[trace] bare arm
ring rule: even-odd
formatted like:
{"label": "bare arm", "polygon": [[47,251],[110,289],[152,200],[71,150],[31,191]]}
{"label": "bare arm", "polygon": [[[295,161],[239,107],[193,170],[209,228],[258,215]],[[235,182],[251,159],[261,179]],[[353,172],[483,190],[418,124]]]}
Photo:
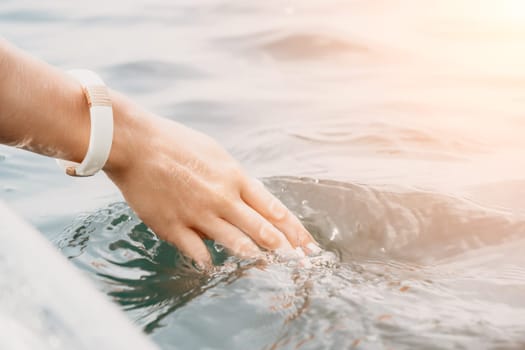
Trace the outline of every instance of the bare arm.
{"label": "bare arm", "polygon": [[89,133],[89,112],[78,84],[65,74],[25,54],[0,38],[0,142],[33,151],[44,155],[62,157],[74,160],[81,160],[87,149]]}
{"label": "bare arm", "polygon": [[[205,135],[172,121],[158,117],[143,110],[123,95],[110,90],[114,114],[114,139],[109,159],[104,168],[107,175],[119,188],[130,205],[141,219],[161,238],[174,244],[184,253],[200,264],[210,264],[210,257],[201,237],[213,238],[239,256],[254,256],[260,252],[258,246],[270,250],[290,250],[294,247],[304,247],[315,242],[296,217],[258,182],[248,177],[235,160],[214,141]],[[89,111],[80,84],[62,72],[33,58],[0,39],[0,143],[12,145],[44,155],[81,162],[87,150],[90,130]]]}

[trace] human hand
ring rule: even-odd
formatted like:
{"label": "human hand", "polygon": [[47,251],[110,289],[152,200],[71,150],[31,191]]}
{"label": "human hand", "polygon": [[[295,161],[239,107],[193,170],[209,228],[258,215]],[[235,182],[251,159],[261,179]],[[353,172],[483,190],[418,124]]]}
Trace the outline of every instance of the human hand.
{"label": "human hand", "polygon": [[[111,153],[103,170],[119,188],[133,210],[159,237],[176,245],[183,253],[202,265],[211,264],[210,256],[201,238],[205,237],[215,240],[239,256],[255,256],[261,253],[258,246],[269,250],[288,252],[297,247],[303,247],[307,252],[318,250],[311,235],[306,231],[297,218],[260,184],[246,175],[237,163],[218,144],[208,137],[172,121],[160,118],[141,110],[124,96],[111,91],[114,119],[114,134]],[[0,143],[17,146],[40,154],[81,163],[88,148],[90,136],[89,108],[81,85],[71,77],[15,48],[0,38],[0,139]]]}
{"label": "human hand", "polygon": [[252,257],[260,254],[259,246],[268,250],[286,254],[293,253],[293,248],[301,247],[308,252],[318,249],[313,238],[294,215],[258,181],[247,176],[236,161],[211,138],[175,122],[149,114],[132,105],[121,96],[114,95],[115,131],[114,142],[110,158],[104,170],[110,178],[119,188],[130,206],[137,214],[160,238],[173,244],[200,265],[211,265],[211,257],[201,238],[210,238],[229,249],[233,254],[243,257]]}

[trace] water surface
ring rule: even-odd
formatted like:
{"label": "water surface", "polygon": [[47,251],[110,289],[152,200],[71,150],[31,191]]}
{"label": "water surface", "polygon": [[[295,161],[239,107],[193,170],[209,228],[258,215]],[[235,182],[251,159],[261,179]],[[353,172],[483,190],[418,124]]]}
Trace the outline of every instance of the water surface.
{"label": "water surface", "polygon": [[62,68],[85,67],[98,71],[108,83],[155,112],[210,134],[225,146],[253,176],[263,178],[268,187],[294,211],[327,250],[308,265],[273,260],[269,265],[237,260],[208,241],[218,267],[212,274],[197,273],[170,245],[159,241],[134,215],[105,176],[79,180],[63,176],[51,160],[1,147],[0,152],[0,194],[7,202],[38,228],[164,349],[340,349],[469,348],[520,349],[525,347],[525,259],[521,253],[525,246],[525,163],[524,159],[525,105],[525,6],[519,0],[491,1],[468,0],[392,1],[271,1],[259,2],[208,0],[91,2],[84,7],[63,0],[44,5],[35,1],[0,1],[0,31],[9,41]]}

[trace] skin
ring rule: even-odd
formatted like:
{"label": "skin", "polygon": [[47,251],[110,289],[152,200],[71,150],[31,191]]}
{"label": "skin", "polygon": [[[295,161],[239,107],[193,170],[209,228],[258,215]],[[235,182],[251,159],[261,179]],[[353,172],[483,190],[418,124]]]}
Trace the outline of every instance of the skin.
{"label": "skin", "polygon": [[[294,248],[301,247],[307,254],[314,248],[315,241],[295,216],[258,181],[249,177],[235,160],[210,137],[170,120],[159,117],[142,109],[125,96],[110,89],[114,116],[114,132],[113,143],[109,158],[103,170],[121,191],[131,208],[160,238],[173,244],[202,267],[211,266],[211,258],[201,238],[212,238],[240,257],[253,257],[260,254],[260,248],[285,254],[292,253]],[[81,162],[88,147],[90,128],[89,109],[80,84],[64,73],[28,55],[0,38],[0,143],[13,146],[52,157]]]}

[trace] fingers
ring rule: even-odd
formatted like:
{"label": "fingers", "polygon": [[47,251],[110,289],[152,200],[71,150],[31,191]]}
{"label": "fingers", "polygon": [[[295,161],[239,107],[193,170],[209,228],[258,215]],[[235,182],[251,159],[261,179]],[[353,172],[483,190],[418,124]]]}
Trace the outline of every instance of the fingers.
{"label": "fingers", "polygon": [[211,256],[202,239],[196,231],[186,227],[180,227],[175,230],[166,236],[166,240],[176,246],[182,253],[184,255],[192,259],[201,267],[212,266]]}
{"label": "fingers", "polygon": [[259,256],[261,252],[257,245],[238,228],[222,219],[218,218],[212,222],[214,223],[206,223],[206,231],[209,232],[207,236],[228,249],[235,255],[242,258],[251,258]]}
{"label": "fingers", "polygon": [[297,218],[274,196],[267,190],[261,182],[255,179],[252,179],[245,184],[241,193],[242,199],[251,207],[265,218],[282,232],[286,235],[286,237],[293,247],[307,247],[311,252],[315,251],[316,243],[314,239]]}
{"label": "fingers", "polygon": [[229,222],[236,226],[252,239],[256,243],[263,248],[274,251],[277,250],[291,251],[293,249],[283,233],[281,232],[262,216],[242,201],[225,213],[225,219]]}

